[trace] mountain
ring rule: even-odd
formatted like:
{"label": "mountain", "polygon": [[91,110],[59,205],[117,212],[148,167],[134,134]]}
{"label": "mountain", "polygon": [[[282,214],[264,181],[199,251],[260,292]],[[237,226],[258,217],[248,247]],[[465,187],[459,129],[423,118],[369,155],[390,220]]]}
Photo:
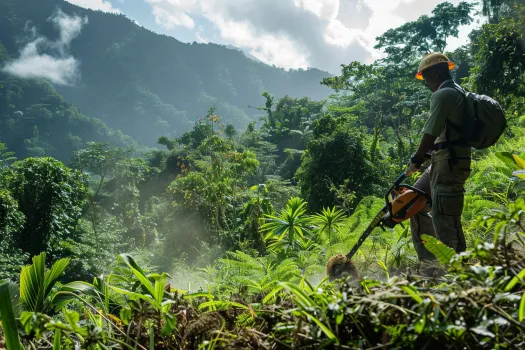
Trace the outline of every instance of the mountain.
{"label": "mountain", "polygon": [[57,91],[68,101],[75,104],[82,113],[90,117],[100,118],[110,128],[119,130],[148,145],[154,145],[159,136],[175,137],[191,128],[195,120],[205,115],[211,106],[216,108],[216,113],[223,118],[223,123],[231,123],[241,129],[261,114],[247,106],[255,106],[264,104],[262,93],[266,91],[278,98],[288,95],[294,97],[308,97],[318,100],[328,97],[330,90],[319,82],[330,74],[316,69],[288,71],[253,60],[240,51],[215,44],[183,43],[171,37],[157,34],[137,25],[122,14],[110,14],[81,8],[61,0],[0,0],[0,40],[10,57],[17,59],[23,47],[40,36],[55,44],[67,38],[58,31],[56,25],[50,18],[60,10],[67,16],[82,18],[82,27],[78,36],[65,45],[68,57],[76,59],[79,64],[80,79],[73,85],[55,85]]}

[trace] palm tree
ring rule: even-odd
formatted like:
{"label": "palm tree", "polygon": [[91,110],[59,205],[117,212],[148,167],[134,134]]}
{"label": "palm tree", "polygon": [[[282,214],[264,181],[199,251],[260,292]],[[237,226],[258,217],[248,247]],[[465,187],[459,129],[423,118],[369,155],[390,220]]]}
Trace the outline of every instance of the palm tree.
{"label": "palm tree", "polygon": [[322,212],[314,215],[310,218],[313,225],[317,226],[318,230],[318,233],[322,243],[327,240],[330,245],[331,249],[331,254],[333,255],[332,233],[337,234],[340,230],[340,226],[345,219],[343,210],[338,210],[334,207],[332,208],[323,208]]}
{"label": "palm tree", "polygon": [[306,124],[305,126],[304,123],[302,127],[303,128],[302,130],[298,130],[294,129],[290,130],[289,133],[290,135],[294,135],[298,137],[300,141],[300,146],[304,149],[313,136],[313,129],[310,128],[310,125]]}
{"label": "palm tree", "polygon": [[305,216],[307,203],[303,200],[297,197],[293,197],[289,201],[279,216],[269,215],[265,215],[267,219],[267,222],[261,226],[262,232],[268,232],[265,238],[266,241],[272,241],[268,248],[275,248],[283,244],[286,244],[288,250],[293,247],[297,246],[297,237],[305,238],[305,233],[310,233],[307,227],[311,218]]}

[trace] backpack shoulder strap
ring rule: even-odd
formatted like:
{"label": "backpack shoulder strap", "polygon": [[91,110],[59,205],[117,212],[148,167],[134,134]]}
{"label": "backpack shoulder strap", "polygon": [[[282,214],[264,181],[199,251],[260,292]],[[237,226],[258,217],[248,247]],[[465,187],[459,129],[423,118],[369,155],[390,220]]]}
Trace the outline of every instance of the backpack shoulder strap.
{"label": "backpack shoulder strap", "polygon": [[[446,132],[446,137],[447,141],[446,142],[449,146],[448,148],[451,153],[452,158],[456,158],[452,154],[453,152],[455,155],[455,151],[450,146],[465,146],[464,137],[465,132],[465,128],[460,126],[453,122],[447,119],[446,124],[446,128],[450,128],[460,135],[460,139],[453,141],[449,141],[449,134],[447,129]],[[440,89],[444,89],[446,88],[453,89],[460,93],[463,96],[465,105],[465,116],[468,117],[469,115],[469,107],[467,93],[461,86],[456,83],[452,81],[442,86]]]}

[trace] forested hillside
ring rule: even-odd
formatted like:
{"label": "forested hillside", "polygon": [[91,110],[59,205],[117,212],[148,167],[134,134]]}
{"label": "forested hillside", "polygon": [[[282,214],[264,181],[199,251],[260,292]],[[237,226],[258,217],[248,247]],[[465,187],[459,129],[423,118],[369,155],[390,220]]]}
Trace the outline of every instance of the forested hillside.
{"label": "forested hillside", "polygon": [[242,52],[214,44],[185,44],[171,37],[156,34],[135,24],[124,16],[83,9],[61,0],[0,0],[0,41],[12,58],[17,58],[22,49],[21,44],[35,40],[35,32],[50,40],[60,40],[58,30],[49,19],[59,9],[68,16],[78,16],[82,25],[79,35],[71,41],[68,48],[71,56],[78,60],[81,80],[75,80],[73,86],[57,86],[59,92],[70,102],[74,103],[84,115],[101,119],[109,126],[151,146],[155,144],[158,135],[179,136],[190,129],[197,118],[202,117],[211,106],[216,107],[226,121],[237,127],[245,128],[258,112],[248,107],[263,103],[262,92],[267,91],[279,98],[286,95],[319,99],[326,98],[331,91],[318,83],[330,74],[315,69],[295,71],[287,71],[249,59]]}
{"label": "forested hillside", "polygon": [[[329,100],[304,97],[293,85],[285,98],[263,91],[260,102],[252,104],[263,117],[242,127],[234,126],[219,105],[206,102],[206,109],[187,131],[175,136],[166,129],[153,135],[160,147],[138,155],[125,137],[80,114],[45,82],[4,77],[1,99],[15,105],[3,107],[0,187],[0,348],[104,349],[112,348],[145,349],[521,349],[525,343],[525,4],[523,0],[484,0],[482,13],[488,22],[470,34],[470,43],[449,53],[447,43],[460,26],[473,22],[473,3],[440,3],[431,14],[387,31],[376,39],[376,48],[384,50],[386,57],[373,63],[344,62],[339,76],[318,78],[320,83],[334,95]],[[348,253],[385,203],[385,192],[406,168],[420,141],[423,126],[428,117],[432,92],[415,77],[420,60],[427,51],[444,51],[456,64],[452,77],[468,90],[493,97],[504,107],[507,127],[498,142],[488,149],[473,150],[471,170],[465,189],[462,219],[468,250],[459,254],[432,236],[421,236],[426,248],[437,258],[429,269],[418,262],[408,223],[374,230],[351,259],[358,274],[330,282],[326,275],[326,264],[331,256]],[[66,131],[57,138],[57,152],[80,136],[89,143],[79,146],[66,163],[41,155],[38,140],[55,129],[54,117]],[[93,37],[72,50],[86,51],[101,44]],[[139,74],[122,70],[106,71],[107,86],[116,75]],[[131,25],[125,18],[85,12],[102,21],[110,18]],[[2,3],[24,13],[35,10],[16,6],[15,1]],[[24,142],[4,130],[4,125],[24,135]],[[428,165],[428,161],[420,171],[403,181],[411,185]],[[6,142],[21,146],[18,158]],[[16,100],[24,92],[24,109],[18,109]],[[164,78],[180,81],[165,67]],[[111,137],[120,147],[97,140]],[[39,117],[39,128],[28,127]],[[148,32],[136,28],[137,37]],[[103,92],[92,91],[91,99]],[[208,46],[186,46],[203,50]]]}
{"label": "forested hillside", "polygon": [[0,140],[8,146],[20,158],[39,156],[50,156],[63,160],[68,160],[72,155],[74,151],[84,147],[87,141],[109,142],[115,146],[130,147],[136,148],[137,141],[119,131],[111,130],[100,119],[86,116],[80,113],[76,106],[66,101],[55,89],[52,84],[44,80],[28,80],[14,78],[0,73],[0,83],[4,86],[0,91]]}

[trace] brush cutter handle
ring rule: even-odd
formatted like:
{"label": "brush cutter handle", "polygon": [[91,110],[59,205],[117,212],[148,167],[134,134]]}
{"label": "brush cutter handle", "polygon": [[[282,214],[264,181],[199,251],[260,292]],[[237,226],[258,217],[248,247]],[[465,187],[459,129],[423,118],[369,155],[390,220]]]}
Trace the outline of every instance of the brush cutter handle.
{"label": "brush cutter handle", "polygon": [[394,183],[394,185],[393,185],[391,190],[389,191],[390,193],[392,189],[400,185],[402,181],[404,181],[406,178],[406,174],[404,173],[402,173],[397,179]]}
{"label": "brush cutter handle", "polygon": [[391,205],[389,199],[390,194],[394,191],[394,189],[400,186],[401,182],[405,180],[407,178],[406,177],[405,173],[402,173],[396,180],[386,193],[384,199],[385,197],[385,201],[386,205],[390,212],[391,212]]}

